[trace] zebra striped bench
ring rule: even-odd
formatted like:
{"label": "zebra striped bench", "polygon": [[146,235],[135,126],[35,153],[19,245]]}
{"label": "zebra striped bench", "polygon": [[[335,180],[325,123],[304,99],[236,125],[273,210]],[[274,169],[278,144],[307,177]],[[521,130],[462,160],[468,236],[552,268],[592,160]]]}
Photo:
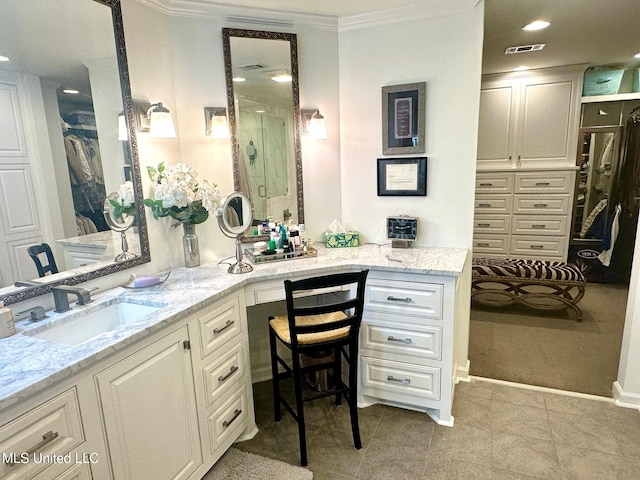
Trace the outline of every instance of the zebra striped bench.
{"label": "zebra striped bench", "polygon": [[582,321],[583,315],[577,304],[584,296],[586,282],[582,272],[575,266],[564,262],[517,259],[475,258],[472,267],[472,301],[485,306],[500,307],[515,304],[521,304],[537,310],[557,310],[564,309],[575,314],[577,321]]}

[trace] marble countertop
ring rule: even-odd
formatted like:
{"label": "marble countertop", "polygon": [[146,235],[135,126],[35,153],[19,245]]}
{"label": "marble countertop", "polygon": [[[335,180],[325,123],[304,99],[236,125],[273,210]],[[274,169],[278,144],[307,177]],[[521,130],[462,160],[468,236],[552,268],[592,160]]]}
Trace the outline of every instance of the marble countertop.
{"label": "marble countertop", "polygon": [[[138,289],[128,289],[120,287],[95,295],[93,302],[85,306],[72,305],[72,310],[63,314],[47,312],[49,318],[37,323],[24,320],[16,324],[17,334],[0,340],[0,412],[18,403],[23,399],[43,391],[49,386],[101,360],[246,285],[261,281],[286,278],[292,275],[314,275],[349,269],[367,268],[380,271],[434,275],[457,276],[462,273],[468,253],[467,249],[453,248],[426,248],[393,249],[389,246],[366,245],[356,248],[332,249],[319,248],[317,257],[256,264],[252,272],[235,275],[227,273],[228,263],[208,263],[196,268],[177,268],[172,271],[167,281],[159,285]],[[48,322],[60,321],[62,316],[71,319],[98,308],[104,304],[123,300],[143,304],[161,306],[158,310],[141,318],[133,324],[123,326],[79,345],[71,346],[30,336],[27,332],[45,329]]]}

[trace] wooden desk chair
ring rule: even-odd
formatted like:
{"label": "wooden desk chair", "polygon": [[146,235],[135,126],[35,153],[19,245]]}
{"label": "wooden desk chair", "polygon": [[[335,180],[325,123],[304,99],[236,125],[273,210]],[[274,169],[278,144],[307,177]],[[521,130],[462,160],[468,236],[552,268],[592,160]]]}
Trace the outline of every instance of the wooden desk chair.
{"label": "wooden desk chair", "polygon": [[[28,247],[27,251],[35,264],[39,277],[43,277],[49,273],[54,274],[59,272],[50,246],[46,242],[41,244]],[[44,265],[39,256],[44,253],[47,261]]]}
{"label": "wooden desk chair", "polygon": [[[287,316],[269,317],[269,335],[271,355],[274,409],[274,418],[276,422],[281,420],[281,405],[287,410],[298,424],[301,461],[302,466],[307,465],[307,455],[304,410],[304,402],[335,395],[335,405],[340,405],[343,394],[349,406],[354,444],[356,449],[362,448],[359,430],[357,403],[358,337],[363,312],[365,285],[368,269],[360,272],[341,273],[295,281],[285,280]],[[328,390],[307,397],[303,397],[303,378],[306,373],[333,370],[334,386]],[[309,296],[300,296],[302,292],[338,286],[350,288],[334,303],[309,306]],[[280,394],[280,381],[288,378],[293,378],[295,394],[295,410]],[[334,351],[334,358],[307,366],[301,365],[301,353],[317,359],[326,351]],[[291,365],[278,354],[278,342],[291,351]],[[344,384],[342,376],[342,360],[343,356],[348,366],[348,385]],[[279,365],[284,368],[284,372],[279,372]]]}

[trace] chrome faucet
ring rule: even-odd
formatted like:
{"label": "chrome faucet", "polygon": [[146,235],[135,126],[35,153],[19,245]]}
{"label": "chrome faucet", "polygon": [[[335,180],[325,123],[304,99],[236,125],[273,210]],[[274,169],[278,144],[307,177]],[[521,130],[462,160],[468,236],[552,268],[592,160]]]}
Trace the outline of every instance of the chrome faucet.
{"label": "chrome faucet", "polygon": [[77,305],[84,305],[92,301],[90,293],[90,290],[82,287],[62,285],[52,286],[51,291],[53,295],[55,307],[54,311],[59,313],[70,310],[68,294],[73,294],[77,296]]}

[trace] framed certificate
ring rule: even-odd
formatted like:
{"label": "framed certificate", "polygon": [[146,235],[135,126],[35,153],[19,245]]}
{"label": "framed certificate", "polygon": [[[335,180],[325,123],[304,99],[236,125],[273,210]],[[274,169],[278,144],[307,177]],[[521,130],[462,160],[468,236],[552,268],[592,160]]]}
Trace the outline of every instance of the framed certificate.
{"label": "framed certificate", "polygon": [[383,154],[408,154],[425,152],[425,106],[426,82],[382,87],[382,122],[383,144]]}
{"label": "framed certificate", "polygon": [[377,162],[377,192],[378,196],[426,196],[427,161],[427,157],[417,157],[409,158],[380,158]]}

